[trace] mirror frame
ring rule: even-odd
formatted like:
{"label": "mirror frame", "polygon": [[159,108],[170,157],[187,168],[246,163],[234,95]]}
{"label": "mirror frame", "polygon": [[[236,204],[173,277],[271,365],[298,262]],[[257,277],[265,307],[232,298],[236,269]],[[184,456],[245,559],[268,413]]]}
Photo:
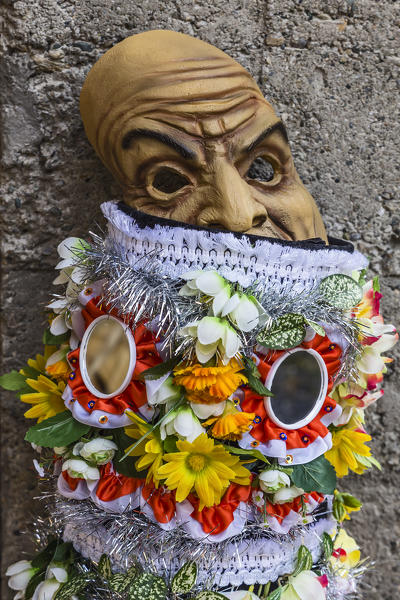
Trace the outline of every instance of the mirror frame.
{"label": "mirror frame", "polygon": [[319,353],[310,348],[298,347],[286,352],[273,363],[265,381],[264,385],[270,390],[277,370],[284,361],[292,354],[300,351],[309,353],[315,358],[320,368],[321,376],[321,386],[319,395],[314,407],[303,419],[292,424],[285,424],[277,418],[272,408],[271,399],[270,397],[264,397],[264,404],[269,417],[274,423],[286,430],[296,430],[310,423],[317,415],[320,411],[326,399],[328,384],[328,372],[324,361]]}
{"label": "mirror frame", "polygon": [[[99,398],[108,399],[116,396],[125,390],[132,379],[132,377],[136,364],[136,344],[131,330],[123,321],[111,315],[102,315],[94,319],[85,332],[81,342],[79,358],[79,364],[82,378],[84,383],[87,388],[95,397]],[[111,394],[105,394],[97,390],[93,384],[89,376],[86,365],[86,360],[87,350],[91,334],[98,323],[105,319],[111,319],[115,321],[120,325],[128,340],[130,352],[129,368],[123,382],[116,391]]]}

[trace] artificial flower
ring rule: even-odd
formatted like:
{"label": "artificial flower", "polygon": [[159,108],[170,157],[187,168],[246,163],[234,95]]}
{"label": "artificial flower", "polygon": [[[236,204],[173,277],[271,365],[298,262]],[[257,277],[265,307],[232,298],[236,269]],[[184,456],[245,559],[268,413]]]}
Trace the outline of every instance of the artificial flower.
{"label": "artificial flower", "polygon": [[62,381],[56,383],[43,375],[39,375],[37,379],[26,379],[26,382],[36,393],[25,393],[20,396],[21,401],[28,404],[32,404],[32,407],[23,415],[27,418],[38,418],[38,423],[55,415],[66,410],[62,396],[66,384]]}
{"label": "artificial flower", "polygon": [[285,586],[279,600],[325,600],[326,596],[324,588],[318,578],[317,574],[309,570],[305,570],[294,576],[289,576],[287,586]]}
{"label": "artificial flower", "polygon": [[364,333],[365,337],[363,341],[363,345],[361,357],[357,362],[357,366],[360,371],[365,374],[374,374],[382,372],[385,368],[385,363],[389,361],[381,356],[382,353],[392,349],[398,340],[398,335],[394,326],[383,324],[381,317],[374,317],[371,319],[359,319],[359,323],[364,326]]}
{"label": "artificial flower", "polygon": [[158,476],[165,481],[166,486],[172,490],[176,490],[176,502],[183,502],[194,488],[200,501],[199,510],[220,503],[223,493],[231,481],[243,485],[249,485],[250,479],[249,471],[241,465],[239,458],[230,454],[220,445],[216,445],[212,439],[208,438],[206,434],[201,434],[193,443],[179,440],[177,444],[178,451],[164,456],[166,463],[158,469]]}
{"label": "artificial flower", "polygon": [[79,451],[80,455],[85,459],[97,465],[104,465],[111,461],[118,447],[114,442],[103,437],[98,437],[82,445]]}
{"label": "artificial flower", "polygon": [[304,494],[304,490],[295,486],[291,486],[285,487],[278,489],[274,494],[272,502],[274,504],[284,504],[292,501],[296,498]]}
{"label": "artificial flower", "polygon": [[203,366],[197,363],[196,364],[177,367],[174,371],[174,383],[185,388],[188,400],[193,403],[210,404],[216,404],[225,400],[235,392],[240,385],[247,383],[247,379],[242,372],[243,366],[240,361],[233,359],[227,364],[208,367]]}
{"label": "artificial flower", "polygon": [[[45,580],[40,583],[36,588],[31,600],[53,600],[60,586],[68,580],[68,575],[66,570],[60,566],[50,565],[47,569]],[[72,598],[76,598],[73,595]]]}
{"label": "artificial flower", "polygon": [[232,401],[227,401],[222,415],[210,418],[202,424],[206,427],[211,426],[211,432],[212,436],[219,439],[236,440],[241,439],[243,433],[249,430],[252,425],[256,415],[252,413],[243,412],[237,409],[235,405]]}
{"label": "artificial flower", "polygon": [[202,294],[213,298],[212,307],[213,316],[219,316],[231,296],[231,287],[228,282],[215,271],[205,271],[197,270],[188,272],[181,277],[187,282],[181,289],[179,294],[183,296],[194,296]]}
{"label": "artificial flower", "polygon": [[180,330],[180,335],[184,337],[190,337],[196,339],[195,349],[197,358],[201,364],[207,363],[218,352],[221,356],[222,364],[228,364],[233,357],[237,354],[240,348],[240,340],[236,332],[229,324],[227,320],[216,317],[207,316],[199,321],[192,322]]}
{"label": "artificial flower", "polygon": [[30,561],[25,560],[21,560],[15,563],[14,563],[7,568],[5,575],[10,578],[8,582],[9,588],[16,591],[24,591],[32,577],[39,570],[33,567]]}
{"label": "artificial flower", "polygon": [[146,480],[147,484],[153,481],[157,488],[160,480],[158,474],[158,470],[163,461],[163,449],[162,444],[155,431],[151,431],[151,425],[142,419],[132,411],[126,411],[127,416],[131,419],[132,424],[124,428],[126,435],[138,441],[124,451],[128,456],[137,456],[141,457],[135,462],[135,468],[139,471],[148,469]]}
{"label": "artificial flower", "polygon": [[254,298],[241,293],[235,293],[224,306],[221,312],[222,317],[228,316],[232,323],[241,331],[248,332],[255,328],[258,324],[260,315],[264,312],[262,308]]}
{"label": "artificial flower", "polygon": [[158,382],[152,381],[146,382],[147,402],[152,406],[163,404],[170,403],[179,399],[181,395],[180,389],[175,385],[172,377],[168,377],[159,385],[154,385]]}
{"label": "artificial flower", "polygon": [[[35,359],[30,358],[27,362],[28,366],[36,370],[41,374],[46,375],[46,365],[49,358],[53,355],[56,350],[56,346],[50,345],[44,345],[44,351],[43,355],[37,353]],[[21,374],[28,376],[28,373],[22,368],[20,371]]]}
{"label": "artificial flower", "polygon": [[56,284],[64,284],[72,281],[73,283],[80,284],[84,281],[85,272],[77,264],[89,246],[83,239],[75,237],[69,237],[62,241],[57,247],[57,251],[61,259],[57,264],[55,268],[60,271],[60,274],[53,283]]}
{"label": "artificial flower", "polygon": [[344,520],[350,520],[350,513],[359,511],[363,505],[359,500],[348,493],[340,492],[336,489],[334,493],[333,508],[333,514],[335,518],[338,522],[342,522]]}
{"label": "artificial flower", "polygon": [[342,412],[333,423],[337,426],[348,424],[350,420],[354,418],[359,421],[363,421],[362,415],[363,410],[383,396],[383,390],[369,391],[357,383],[353,382],[338,384],[330,396],[342,407]]}
{"label": "artificial flower", "polygon": [[81,459],[77,458],[78,459],[72,458],[65,461],[62,466],[62,471],[67,471],[68,475],[73,478],[83,479],[90,483],[95,482],[100,479],[100,472],[98,468],[90,466],[87,462]]}
{"label": "artificial flower", "polygon": [[365,443],[371,441],[371,437],[367,434],[354,428],[350,429],[345,427],[341,427],[332,431],[332,448],[325,453],[325,457],[334,467],[339,478],[348,475],[349,469],[358,474],[362,474],[367,467],[362,458],[371,456],[371,450]]}
{"label": "artificial flower", "polygon": [[354,568],[359,563],[361,555],[359,547],[353,538],[342,528],[334,539],[334,549],[330,561],[334,571],[343,577],[347,576],[350,569]]}
{"label": "artificial flower", "polygon": [[281,470],[273,469],[268,469],[263,471],[259,475],[259,484],[262,490],[268,493],[275,493],[280,489],[284,487],[290,487],[290,479],[288,475]]}
{"label": "artificial flower", "polygon": [[60,349],[56,351],[48,357],[45,368],[47,373],[52,377],[57,380],[62,380],[67,382],[69,375],[71,371],[71,368],[67,360],[67,355],[70,351],[69,345],[64,344]]}
{"label": "artificial flower", "polygon": [[373,317],[378,316],[380,311],[380,300],[382,296],[379,291],[379,286],[376,280],[370,280],[363,285],[362,289],[363,293],[363,297],[361,301],[357,306],[354,311],[354,315],[357,319],[361,318],[365,318],[370,319]]}
{"label": "artificial flower", "polygon": [[202,404],[195,402],[190,403],[191,408],[198,418],[203,419],[207,419],[213,416],[220,416],[224,412],[226,401],[222,401],[214,404]]}
{"label": "artificial flower", "polygon": [[259,490],[253,490],[252,495],[252,502],[257,508],[262,509],[265,507],[265,497],[263,491]]}
{"label": "artificial flower", "polygon": [[160,425],[160,431],[161,439],[163,440],[170,435],[177,435],[182,438],[192,442],[201,434],[205,432],[204,428],[201,426],[200,421],[189,406],[179,406],[179,407],[166,414]]}

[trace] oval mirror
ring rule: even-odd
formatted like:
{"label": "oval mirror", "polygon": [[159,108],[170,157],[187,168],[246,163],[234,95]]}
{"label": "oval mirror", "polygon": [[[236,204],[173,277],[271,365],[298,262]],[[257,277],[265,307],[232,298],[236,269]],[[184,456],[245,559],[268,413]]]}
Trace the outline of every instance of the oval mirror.
{"label": "oval mirror", "polygon": [[275,396],[265,398],[266,409],[271,419],[282,428],[290,430],[297,429],[311,422],[320,411],[326,397],[328,381],[328,373],[323,359],[315,350],[298,348],[284,354],[273,364],[265,382],[266,386]]}
{"label": "oval mirror", "polygon": [[110,398],[122,392],[128,385],[132,377],[136,362],[136,346],[131,330],[120,320],[109,315],[104,315],[94,320],[85,332],[82,340],[80,352],[80,368],[83,381],[90,392],[100,398]]}

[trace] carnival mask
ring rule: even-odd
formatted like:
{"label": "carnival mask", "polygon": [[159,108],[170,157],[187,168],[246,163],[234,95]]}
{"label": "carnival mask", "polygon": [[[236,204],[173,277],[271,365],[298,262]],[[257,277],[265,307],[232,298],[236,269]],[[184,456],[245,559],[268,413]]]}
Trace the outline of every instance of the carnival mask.
{"label": "carnival mask", "polygon": [[219,49],[192,37],[170,31],[151,31],[130,37],[109,50],[95,65],[89,73],[81,92],[81,112],[88,138],[104,163],[122,186],[125,203],[147,214],[183,222],[192,225],[292,240],[320,238],[326,241],[326,234],[321,217],[313,199],[302,183],[295,169],[284,125],[271,106],[263,97],[255,81],[245,69]]}

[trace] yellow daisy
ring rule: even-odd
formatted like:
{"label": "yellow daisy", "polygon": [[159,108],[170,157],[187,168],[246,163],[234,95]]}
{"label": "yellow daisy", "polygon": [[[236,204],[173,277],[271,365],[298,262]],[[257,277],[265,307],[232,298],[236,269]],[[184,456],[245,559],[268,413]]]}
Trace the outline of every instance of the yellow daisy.
{"label": "yellow daisy", "polygon": [[[30,367],[35,369],[40,373],[46,375],[46,364],[51,355],[57,350],[56,346],[45,345],[44,350],[44,355],[37,354],[35,359],[28,359],[27,363]],[[27,375],[22,368],[20,371],[20,374]]]}
{"label": "yellow daisy", "polygon": [[213,425],[212,426],[210,431],[213,437],[221,439],[236,440],[241,439],[243,433],[249,430],[256,415],[252,413],[243,412],[239,411],[231,401],[228,401],[222,415],[218,417],[212,417],[203,423],[205,427]]}
{"label": "yellow daisy", "polygon": [[247,383],[247,379],[241,371],[243,367],[242,363],[233,358],[227,365],[220,365],[212,367],[206,367],[199,364],[188,365],[174,369],[174,383],[179,386],[183,386],[186,390],[187,397],[190,402],[208,404],[212,404],[221,402],[227,399],[241,385]]}
{"label": "yellow daisy", "polygon": [[250,482],[250,475],[248,470],[240,464],[239,458],[228,453],[221,445],[216,445],[204,432],[192,442],[179,440],[177,444],[178,452],[163,455],[166,463],[158,469],[158,475],[160,479],[165,479],[166,486],[171,490],[176,490],[176,501],[183,502],[194,489],[200,501],[199,510],[207,506],[212,506],[220,503],[223,494],[231,482],[247,486]]}
{"label": "yellow daisy", "polygon": [[27,393],[20,396],[21,401],[28,404],[32,404],[32,407],[23,415],[27,418],[38,418],[38,423],[55,415],[66,410],[62,396],[66,384],[61,381],[56,383],[43,375],[39,375],[38,379],[26,379],[27,384],[37,392],[33,393]]}
{"label": "yellow daisy", "polygon": [[130,456],[140,456],[134,465],[138,472],[148,468],[146,479],[147,483],[153,481],[156,487],[158,487],[160,479],[158,476],[158,471],[162,464],[163,460],[163,448],[161,442],[154,432],[149,432],[151,425],[142,419],[132,411],[126,411],[127,416],[131,419],[132,424],[124,428],[125,434],[137,441],[147,433],[149,434],[135,447],[134,443],[124,451]]}
{"label": "yellow daisy", "polygon": [[348,475],[349,469],[361,475],[368,466],[358,459],[358,456],[363,457],[369,457],[371,454],[371,450],[365,443],[371,441],[371,437],[367,434],[354,428],[350,429],[343,427],[332,432],[332,448],[325,453],[325,457],[334,467],[339,478]]}

